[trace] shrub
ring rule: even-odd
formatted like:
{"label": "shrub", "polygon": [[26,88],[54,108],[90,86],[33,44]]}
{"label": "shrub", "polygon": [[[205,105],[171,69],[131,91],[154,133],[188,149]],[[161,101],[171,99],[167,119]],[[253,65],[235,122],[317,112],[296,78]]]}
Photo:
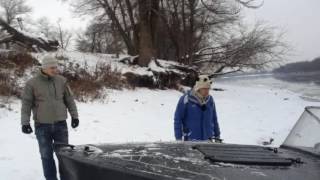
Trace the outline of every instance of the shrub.
{"label": "shrub", "polygon": [[6,72],[0,72],[0,95],[3,96],[11,97],[12,96],[16,96],[16,97],[20,96],[20,92],[17,84],[15,80],[11,76],[10,70]]}
{"label": "shrub", "polygon": [[103,93],[105,89],[121,89],[125,87],[129,87],[125,80],[122,77],[121,72],[116,69],[112,69],[111,65],[104,63],[100,63],[95,66],[95,68],[91,69],[86,65],[83,67],[81,67],[77,64],[69,63],[65,65],[62,71],[62,75],[67,78],[70,86],[73,92],[76,99],[83,102],[90,101],[97,99],[104,99],[107,95]]}
{"label": "shrub", "polygon": [[24,75],[25,70],[35,65],[37,65],[40,63],[28,53],[26,52],[9,51],[5,51],[0,53],[0,69],[2,70],[6,69],[13,70],[15,75],[19,76],[20,77]]}
{"label": "shrub", "polygon": [[38,61],[29,54],[25,52],[9,51],[1,51],[0,54],[0,95],[3,96],[12,97],[10,96],[20,97],[21,91],[21,89],[18,84],[17,81],[18,78],[24,76],[25,71],[29,68],[36,64],[38,64]]}

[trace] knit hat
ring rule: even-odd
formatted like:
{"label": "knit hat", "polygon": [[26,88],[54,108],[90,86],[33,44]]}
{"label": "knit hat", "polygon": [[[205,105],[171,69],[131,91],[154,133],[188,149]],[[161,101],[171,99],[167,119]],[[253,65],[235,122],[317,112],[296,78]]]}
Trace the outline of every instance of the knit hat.
{"label": "knit hat", "polygon": [[41,68],[44,69],[52,67],[58,67],[58,60],[54,57],[50,55],[47,55],[43,57],[41,65],[42,65]]}
{"label": "knit hat", "polygon": [[200,75],[198,78],[194,87],[194,90],[197,91],[200,89],[205,88],[210,88],[212,83],[212,81],[209,77],[208,75]]}

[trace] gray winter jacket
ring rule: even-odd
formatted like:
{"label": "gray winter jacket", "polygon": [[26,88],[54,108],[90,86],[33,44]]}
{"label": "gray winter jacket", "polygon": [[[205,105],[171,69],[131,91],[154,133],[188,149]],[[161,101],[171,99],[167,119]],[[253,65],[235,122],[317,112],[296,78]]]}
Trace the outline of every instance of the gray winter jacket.
{"label": "gray winter jacket", "polygon": [[47,76],[40,71],[39,74],[28,81],[25,86],[22,96],[21,119],[21,124],[26,125],[30,124],[30,120],[31,112],[32,111],[34,121],[40,123],[49,124],[53,124],[57,122],[67,120],[67,110],[69,110],[70,115],[74,118],[78,118],[78,114],[76,105],[71,91],[69,87],[66,82],[65,78],[59,75],[52,77]]}

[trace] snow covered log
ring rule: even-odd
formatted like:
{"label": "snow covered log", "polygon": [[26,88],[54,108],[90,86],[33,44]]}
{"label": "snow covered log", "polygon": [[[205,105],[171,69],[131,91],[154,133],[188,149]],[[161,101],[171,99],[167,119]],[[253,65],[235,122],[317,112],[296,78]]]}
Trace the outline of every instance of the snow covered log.
{"label": "snow covered log", "polygon": [[57,40],[49,40],[39,37],[34,36],[26,33],[27,32],[20,31],[16,29],[8,24],[1,18],[0,19],[0,27],[8,34],[0,39],[0,43],[7,43],[11,42],[23,47],[33,52],[50,51],[55,51],[58,49],[59,43]]}
{"label": "snow covered log", "polygon": [[139,66],[135,64],[136,55],[130,59],[130,57],[122,59],[118,61],[134,68],[135,70],[130,71],[123,73],[123,77],[125,75],[127,82],[133,86],[139,87],[158,88],[163,89],[170,88],[174,88],[178,89],[180,85],[189,86],[193,86],[193,85],[198,74],[194,67],[190,67],[179,64],[171,61],[167,61],[155,59],[152,59],[148,66],[149,67],[140,67],[144,71],[139,71]]}

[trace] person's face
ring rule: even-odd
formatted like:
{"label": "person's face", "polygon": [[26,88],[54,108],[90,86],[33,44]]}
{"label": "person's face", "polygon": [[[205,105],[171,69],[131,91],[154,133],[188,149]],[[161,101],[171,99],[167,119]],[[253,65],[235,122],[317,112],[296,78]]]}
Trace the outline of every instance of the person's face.
{"label": "person's face", "polygon": [[43,72],[52,77],[57,75],[59,72],[58,67],[57,66],[53,66],[51,67],[50,67],[43,69]]}
{"label": "person's face", "polygon": [[199,94],[203,96],[204,97],[210,96],[209,95],[209,90],[211,89],[207,88],[202,88],[198,90]]}

